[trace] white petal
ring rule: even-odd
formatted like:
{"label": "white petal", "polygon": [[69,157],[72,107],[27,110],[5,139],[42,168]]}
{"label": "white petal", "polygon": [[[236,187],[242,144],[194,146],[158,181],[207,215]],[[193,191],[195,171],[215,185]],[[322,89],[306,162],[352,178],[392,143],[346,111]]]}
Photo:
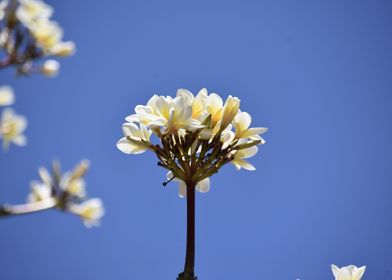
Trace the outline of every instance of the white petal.
{"label": "white petal", "polygon": [[124,123],[122,126],[122,128],[124,135],[125,136],[139,138],[139,139],[142,138],[141,132],[139,128],[136,124],[132,123]]}
{"label": "white petal", "polygon": [[185,198],[187,193],[186,184],[182,181],[180,181],[179,184],[179,195],[181,198]]}
{"label": "white petal", "polygon": [[340,269],[335,265],[333,264],[332,263],[331,268],[332,272],[335,278],[337,278],[339,274]]}
{"label": "white petal", "polygon": [[193,94],[189,91],[185,89],[178,89],[176,95],[177,96],[182,97],[185,101],[186,104],[190,106],[191,106],[192,102],[193,102],[194,98]]}
{"label": "white petal", "polygon": [[124,137],[119,140],[116,145],[118,149],[124,153],[129,154],[138,154],[142,153],[146,151],[146,149],[142,147],[129,142],[126,137]]}
{"label": "white petal", "polygon": [[347,267],[342,267],[339,272],[337,280],[352,280],[352,279],[351,275],[352,277],[351,270]]}
{"label": "white petal", "polygon": [[198,183],[197,182],[196,189],[196,190],[202,193],[206,193],[209,192],[210,188],[210,180],[211,179],[207,178],[203,180]]}
{"label": "white petal", "polygon": [[27,138],[23,135],[19,135],[17,136],[13,139],[12,140],[15,144],[21,146],[25,146],[27,143]]}
{"label": "white petal", "polygon": [[230,131],[226,131],[228,132],[222,133],[221,138],[222,144],[223,142],[222,149],[226,149],[232,142],[233,141],[235,136],[234,132]]}
{"label": "white petal", "polygon": [[362,277],[365,271],[366,267],[367,266],[363,266],[359,268],[358,268],[354,271],[353,272],[353,280],[360,280]]}
{"label": "white petal", "polygon": [[237,159],[237,157],[242,159],[243,158],[249,158],[255,155],[258,151],[258,147],[256,146],[252,146],[252,147],[240,150],[239,150],[235,156]]}
{"label": "white petal", "polygon": [[242,131],[246,130],[250,126],[252,119],[249,113],[245,112],[239,112],[234,119],[234,125],[236,129],[237,130]]}
{"label": "white petal", "polygon": [[256,170],[256,168],[251,164],[247,161],[242,159],[234,159],[231,163],[235,165],[236,169],[239,170],[242,168],[247,170],[252,171]]}
{"label": "white petal", "polygon": [[241,138],[246,138],[265,133],[268,129],[263,127],[253,127],[255,128],[250,128],[246,130],[245,130],[243,134],[241,134]]}
{"label": "white petal", "polygon": [[218,95],[214,93],[213,93],[208,96],[208,104],[207,109],[209,112],[209,113],[213,115],[223,107],[223,102],[222,98]]}

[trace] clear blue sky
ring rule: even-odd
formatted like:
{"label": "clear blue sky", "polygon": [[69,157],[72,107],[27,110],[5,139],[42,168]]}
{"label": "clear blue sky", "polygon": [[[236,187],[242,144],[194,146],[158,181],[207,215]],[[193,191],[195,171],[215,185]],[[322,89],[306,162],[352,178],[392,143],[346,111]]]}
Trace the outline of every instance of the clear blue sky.
{"label": "clear blue sky", "polygon": [[28,146],[24,148],[13,147],[9,153],[0,155],[0,197],[2,202],[23,202],[28,191],[30,180],[37,178],[36,169],[41,165],[48,166],[53,158],[61,159],[65,168],[70,168],[81,158],[90,158],[92,165],[87,177],[89,195],[104,198],[107,212],[101,228],[86,230],[78,218],[55,211],[0,221],[0,279],[15,280],[25,279],[40,280],[174,279],[183,267],[185,239],[185,201],[177,197],[177,187],[173,184],[163,189],[164,170],[158,168],[153,154],[128,156],[116,150],[115,143],[120,138],[123,118],[131,113],[135,105],[145,103],[152,94],[173,94],[180,87],[196,92],[203,86],[224,96],[231,94],[242,99],[242,109],[252,114],[255,125],[271,128],[265,136],[267,143],[251,161],[258,169],[254,172],[238,172],[230,165],[212,178],[211,193],[197,195],[197,244],[196,271],[200,280],[270,279],[275,280],[333,280],[329,265],[368,265],[364,279],[392,279],[392,28],[392,2],[384,0],[340,0],[312,1],[308,0],[176,1],[89,1],[69,1],[49,0],[56,10],[55,17],[65,29],[65,38],[76,42],[78,50],[74,57],[62,60],[61,75],[53,80],[39,77],[16,79],[12,70],[0,73],[0,83],[14,86],[17,96],[16,110],[28,117]]}

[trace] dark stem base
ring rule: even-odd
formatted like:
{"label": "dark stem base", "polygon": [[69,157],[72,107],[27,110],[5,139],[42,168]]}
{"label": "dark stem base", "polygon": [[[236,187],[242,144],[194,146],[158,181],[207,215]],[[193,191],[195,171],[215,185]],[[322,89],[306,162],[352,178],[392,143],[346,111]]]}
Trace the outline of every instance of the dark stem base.
{"label": "dark stem base", "polygon": [[193,274],[195,273],[189,273],[183,272],[179,274],[177,280],[198,280],[198,278]]}

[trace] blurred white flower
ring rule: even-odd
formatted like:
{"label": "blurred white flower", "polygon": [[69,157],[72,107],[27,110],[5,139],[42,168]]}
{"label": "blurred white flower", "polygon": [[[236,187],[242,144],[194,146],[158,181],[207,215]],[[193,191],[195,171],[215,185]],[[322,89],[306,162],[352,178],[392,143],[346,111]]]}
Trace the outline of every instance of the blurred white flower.
{"label": "blurred white flower", "polygon": [[56,76],[58,73],[60,66],[59,62],[55,60],[48,60],[46,61],[45,61],[41,68],[41,71],[45,76],[52,77]]}
{"label": "blurred white flower", "polygon": [[52,16],[53,12],[53,8],[42,1],[38,0],[19,0],[19,5],[16,10],[16,15],[17,19],[27,26],[31,26],[30,25],[35,23],[35,21],[42,19],[48,19]]}
{"label": "blurred white flower", "polygon": [[11,105],[15,102],[15,98],[14,93],[12,88],[8,86],[0,86],[0,106],[7,106]]}
{"label": "blurred white flower", "polygon": [[365,272],[366,266],[359,267],[359,268],[353,265],[351,265],[339,268],[335,265],[331,265],[331,267],[335,280],[360,280]]}
{"label": "blurred white flower", "polygon": [[[41,0],[15,0],[7,7],[7,1],[0,1],[0,20],[3,19],[4,23],[0,32],[0,46],[5,52],[5,56],[0,67],[3,68],[10,66],[15,66],[19,74],[27,75],[35,72],[34,61],[50,56],[65,57],[75,54],[75,43],[71,41],[63,41],[63,31],[59,24],[51,19],[53,12],[53,8]],[[48,76],[52,76],[56,75],[59,67],[59,62],[55,64],[51,62],[41,68],[41,73]]]}
{"label": "blurred white flower", "polygon": [[3,138],[3,148],[7,150],[11,142],[15,144],[15,145],[22,146],[26,144],[27,140],[23,133],[27,126],[27,121],[25,117],[20,115],[16,114],[13,109],[7,108],[2,112],[2,116],[0,122],[0,138]]}
{"label": "blurred white flower", "polygon": [[72,204],[69,206],[69,210],[73,213],[80,216],[83,220],[84,223],[86,227],[99,226],[100,224],[100,219],[104,216],[105,212],[102,201],[101,200],[97,198],[93,198],[85,201],[79,204]]}
{"label": "blurred white flower", "polygon": [[27,196],[28,203],[49,202],[51,208],[57,208],[63,211],[68,211],[74,214],[81,216],[86,226],[90,227],[94,225],[98,225],[100,219],[104,214],[104,210],[102,202],[100,199],[86,199],[86,193],[84,176],[89,167],[89,160],[82,160],[74,169],[63,174],[62,173],[58,162],[54,162],[51,174],[45,167],[39,167],[39,173],[40,181],[31,181],[31,193]]}

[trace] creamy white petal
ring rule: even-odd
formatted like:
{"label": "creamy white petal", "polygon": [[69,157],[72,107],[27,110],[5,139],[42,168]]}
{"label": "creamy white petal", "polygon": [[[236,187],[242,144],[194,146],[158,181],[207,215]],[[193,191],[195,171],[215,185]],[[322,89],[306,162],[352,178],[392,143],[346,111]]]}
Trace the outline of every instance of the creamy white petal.
{"label": "creamy white petal", "polygon": [[179,197],[184,198],[186,197],[187,193],[186,184],[182,181],[179,182],[179,187],[178,194],[179,192]]}
{"label": "creamy white petal", "polygon": [[211,179],[207,178],[203,180],[198,183],[197,182],[196,189],[197,191],[203,193],[205,193],[209,192],[210,188],[210,180]]}
{"label": "creamy white petal", "polygon": [[142,147],[143,146],[136,145],[132,143],[125,137],[119,140],[116,145],[118,149],[124,153],[129,154],[138,154],[142,153],[146,151],[146,148]]}
{"label": "creamy white petal", "polygon": [[232,142],[233,141],[235,136],[234,132],[230,131],[227,131],[221,134],[221,142],[223,143],[222,148],[222,149],[226,149]]}
{"label": "creamy white petal", "polygon": [[247,170],[252,171],[256,170],[256,168],[251,164],[247,161],[243,159],[239,158],[238,159],[234,159],[231,163],[235,165],[236,169],[239,170],[242,168]]}
{"label": "creamy white petal", "polygon": [[332,263],[331,268],[332,272],[335,278],[337,278],[339,274],[340,269],[335,265],[333,264]]}
{"label": "creamy white petal", "polygon": [[248,148],[240,150],[239,150],[235,156],[239,158],[249,158],[253,156],[258,152],[258,148],[257,146],[253,146],[253,147]]}

